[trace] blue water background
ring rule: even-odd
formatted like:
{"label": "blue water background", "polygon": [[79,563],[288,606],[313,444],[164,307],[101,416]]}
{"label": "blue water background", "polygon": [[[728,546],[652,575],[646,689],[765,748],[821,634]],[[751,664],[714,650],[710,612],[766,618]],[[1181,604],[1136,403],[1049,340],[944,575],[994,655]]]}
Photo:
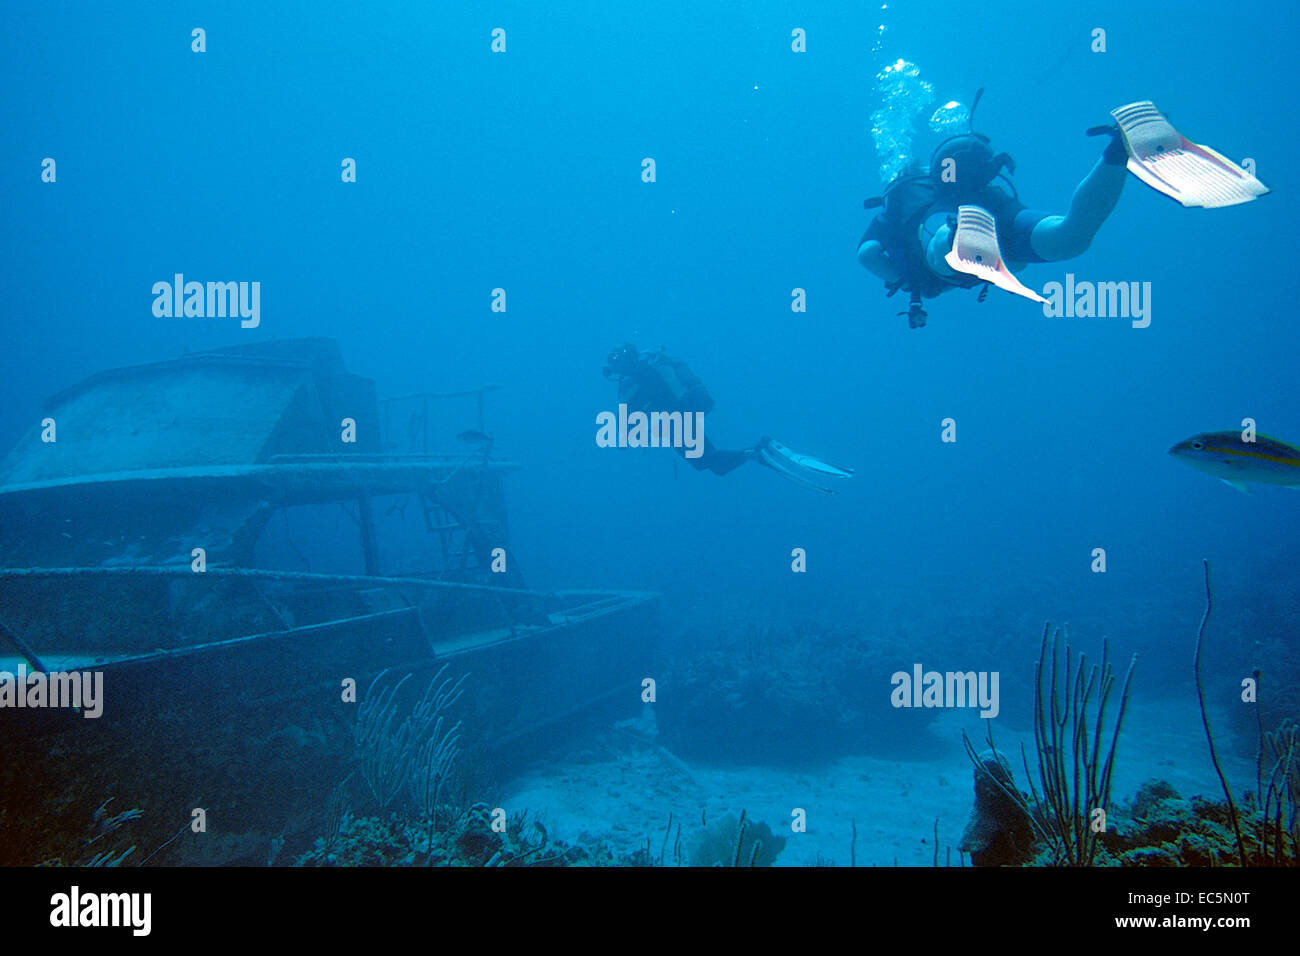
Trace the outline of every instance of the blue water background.
{"label": "blue water background", "polygon": [[[29,5],[4,11],[0,47],[6,91],[0,132],[3,310],[0,444],[8,448],[39,416],[40,398],[100,368],[167,359],[189,350],[300,336],[337,337],[352,370],[378,379],[381,395],[499,383],[487,419],[500,451],[524,465],[508,482],[514,551],[530,585],[662,590],[667,626],[723,627],[736,618],[858,621],[867,635],[907,617],[963,631],[971,657],[926,666],[999,669],[980,649],[993,632],[1024,632],[1025,660],[1037,654],[1035,620],[1063,620],[1143,654],[1147,687],[1183,687],[1202,599],[1200,558],[1212,559],[1223,613],[1219,652],[1238,668],[1251,641],[1293,630],[1300,494],[1269,486],[1248,498],[1166,456],[1174,441],[1255,418],[1261,431],[1298,443],[1294,127],[1289,91],[1297,29],[1290,4],[1051,7],[1036,2],[891,4],[563,3],[254,4]],[[900,55],[918,63],[941,103],[987,88],[975,124],[1018,160],[1016,183],[1029,206],[1060,212],[1101,148],[1082,133],[1122,103],[1152,98],[1188,136],[1239,160],[1250,156],[1273,194],[1235,209],[1186,210],[1134,181],[1086,256],[1024,273],[1031,286],[1063,278],[1150,281],[1154,319],[1144,331],[1116,319],[1048,319],[1032,304],[995,292],[981,306],[967,293],[936,300],[927,329],[913,332],[854,257],[867,198],[881,191],[869,131],[877,70]],[[696,474],[667,452],[598,449],[594,416],[615,404],[600,368],[607,350],[628,339],[687,359],[718,401],[708,432],[724,448],[769,436],[858,471],[838,497],[816,496],[752,465],[724,479]],[[262,326],[245,331],[234,320],[154,318],[150,286],[181,271],[193,279],[261,281]],[[508,54],[489,52],[491,28],[508,30]],[[58,184],[39,182],[43,157],[58,160]],[[359,182],[340,183],[341,158],[357,159]],[[1108,52],[1088,51],[1092,28],[1107,29]],[[808,573],[790,573],[793,547],[807,549]],[[206,28],[208,53],[190,52],[192,27]],[[956,419],[958,443],[940,443],[940,420]],[[790,52],[792,28],[807,30],[808,53]],[[1107,573],[1089,571],[1094,547],[1107,549]],[[508,312],[489,310],[494,287],[507,289]],[[807,289],[808,312],[791,313],[793,288]],[[658,182],[641,182],[642,158],[656,159]]]}

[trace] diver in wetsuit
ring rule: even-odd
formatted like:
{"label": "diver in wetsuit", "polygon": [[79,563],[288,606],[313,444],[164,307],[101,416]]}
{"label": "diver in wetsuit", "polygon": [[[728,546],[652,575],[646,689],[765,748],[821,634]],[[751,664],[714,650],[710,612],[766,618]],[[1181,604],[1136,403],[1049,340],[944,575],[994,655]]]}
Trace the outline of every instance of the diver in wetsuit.
{"label": "diver in wetsuit", "polygon": [[[670,356],[662,349],[655,351],[638,349],[634,344],[625,343],[609,353],[603,375],[618,382],[618,401],[630,411],[699,413],[706,414],[714,408],[714,401],[702,382],[681,359]],[[825,493],[835,493],[817,483],[816,478],[848,478],[853,472],[793,451],[765,436],[752,448],[732,450],[720,449],[705,435],[701,453],[696,457],[687,456],[685,448],[677,448],[678,453],[697,470],[707,470],[719,475],[727,474],[749,461],[756,461],[792,481]]]}
{"label": "diver in wetsuit", "polygon": [[[1148,101],[1142,101],[1112,111],[1116,124],[1089,129],[1087,134],[1111,136],[1102,156],[1075,190],[1065,216],[1029,209],[1021,202],[1007,173],[1014,173],[1015,163],[1007,153],[994,153],[988,137],[972,131],[945,139],[935,150],[928,170],[914,166],[891,183],[882,197],[865,201],[866,208],[883,207],[859,242],[858,261],[885,282],[890,296],[901,289],[910,293],[909,324],[913,329],[926,323],[922,301],[952,289],[982,286],[981,302],[989,284],[1040,302],[1042,298],[1019,283],[1012,273],[1030,263],[1066,260],[1083,254],[1117,203],[1129,172],[1184,205],[1213,207],[1249,201],[1268,191],[1254,176],[1214,151],[1184,139]],[[971,118],[982,94],[979,90],[971,108]]]}

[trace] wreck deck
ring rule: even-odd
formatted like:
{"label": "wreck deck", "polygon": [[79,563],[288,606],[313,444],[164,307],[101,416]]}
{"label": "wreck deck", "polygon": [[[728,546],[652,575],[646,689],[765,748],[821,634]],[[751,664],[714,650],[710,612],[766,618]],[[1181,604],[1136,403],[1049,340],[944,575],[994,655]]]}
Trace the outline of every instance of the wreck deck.
{"label": "wreck deck", "polygon": [[[0,764],[0,865],[84,861],[106,801],[142,812],[130,835],[144,853],[165,846],[162,863],[261,863],[268,845],[287,836],[300,847],[323,832],[358,764],[357,711],[372,683],[411,677],[398,695],[406,706],[444,665],[466,684],[455,712],[472,777],[505,770],[522,742],[554,743],[561,720],[607,705],[634,712],[654,657],[658,597],[640,592],[529,590],[509,542],[503,479],[519,466],[496,455],[482,420],[485,386],[460,392],[424,393],[378,403],[373,380],[347,372],[335,342],[314,339],[249,345],[96,374],[45,400],[40,421],[0,463],[0,673],[99,674],[102,712],[94,717],[70,707],[0,707],[7,760]],[[220,821],[218,838],[174,843],[177,826],[199,805]],[[457,432],[452,416],[433,413],[443,400],[473,400],[477,428]]]}

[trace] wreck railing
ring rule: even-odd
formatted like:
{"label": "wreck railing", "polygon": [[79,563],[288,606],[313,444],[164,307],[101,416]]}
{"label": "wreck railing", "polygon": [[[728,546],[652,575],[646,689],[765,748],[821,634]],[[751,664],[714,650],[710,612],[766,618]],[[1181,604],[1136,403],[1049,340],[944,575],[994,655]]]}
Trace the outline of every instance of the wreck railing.
{"label": "wreck railing", "polygon": [[[562,602],[556,595],[538,591],[419,578],[281,571],[253,568],[210,567],[198,573],[186,565],[169,566],[30,568],[0,568],[0,587],[5,593],[6,625],[37,653],[52,653],[87,646],[117,651],[131,645],[155,647],[169,642],[189,645],[262,631],[266,626],[286,630],[361,613],[407,607],[418,610],[425,634],[431,640],[496,628],[516,632],[519,627],[545,623]],[[80,583],[93,589],[82,619],[49,618],[47,584]]]}

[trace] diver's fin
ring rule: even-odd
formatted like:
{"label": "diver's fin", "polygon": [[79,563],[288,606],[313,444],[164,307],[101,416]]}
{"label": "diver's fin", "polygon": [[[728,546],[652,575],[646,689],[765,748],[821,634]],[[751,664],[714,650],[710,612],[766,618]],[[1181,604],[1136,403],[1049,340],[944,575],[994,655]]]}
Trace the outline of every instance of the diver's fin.
{"label": "diver's fin", "polygon": [[995,218],[980,206],[964,205],[959,207],[957,225],[952,248],[945,257],[946,264],[953,270],[974,276],[1007,291],[1041,303],[1047,303],[1045,299],[1020,283],[1003,262],[998,245]]}
{"label": "diver's fin", "polygon": [[833,494],[837,492],[814,481],[814,477],[848,478],[852,476],[852,470],[833,465],[810,456],[797,453],[765,436],[756,448],[758,461],[792,482],[825,494]]}
{"label": "diver's fin", "polygon": [[837,478],[847,478],[852,477],[853,473],[852,469],[843,468],[820,460],[808,455],[797,453],[773,440],[767,439],[764,447],[773,454],[793,465],[819,474]]}
{"label": "diver's fin", "polygon": [[764,449],[760,449],[758,453],[758,461],[788,480],[800,485],[825,494],[837,494],[834,490],[822,486],[814,482],[783,462],[781,458]]}
{"label": "diver's fin", "polygon": [[1191,142],[1178,133],[1151,101],[1140,101],[1110,111],[1120,130],[1128,155],[1127,169],[1145,183],[1188,207],[1214,208],[1248,202],[1269,191],[1256,177],[1214,150]]}
{"label": "diver's fin", "polygon": [[1253,494],[1253,493],[1249,486],[1244,481],[1223,478],[1222,481],[1226,484],[1245,494]]}

